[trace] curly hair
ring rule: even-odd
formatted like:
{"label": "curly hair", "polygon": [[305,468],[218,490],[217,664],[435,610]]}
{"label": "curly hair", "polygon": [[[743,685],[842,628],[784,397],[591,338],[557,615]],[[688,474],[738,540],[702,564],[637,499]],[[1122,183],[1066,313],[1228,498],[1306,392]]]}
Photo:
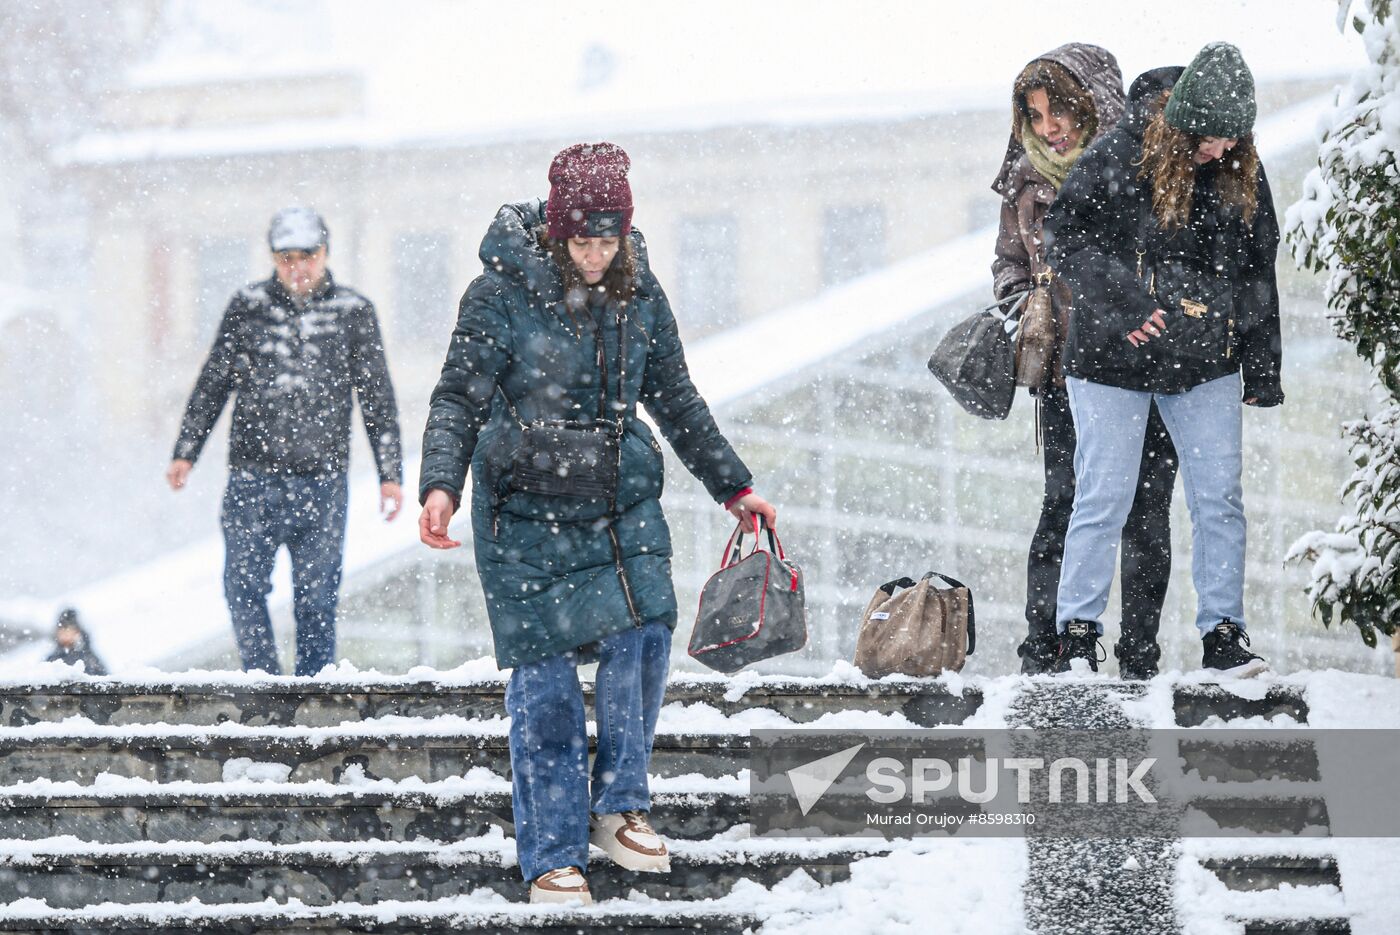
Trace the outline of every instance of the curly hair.
{"label": "curly hair", "polygon": [[[1178,230],[1188,222],[1192,206],[1197,169],[1194,156],[1204,137],[1182,131],[1167,123],[1163,111],[1171,91],[1164,91],[1145,132],[1138,176],[1151,182],[1154,212],[1160,225],[1166,230]],[[1223,204],[1239,209],[1245,222],[1251,222],[1257,207],[1257,181],[1259,160],[1252,133],[1238,139],[1235,146],[1220,162],[1216,176],[1216,187]]]}
{"label": "curly hair", "polygon": [[619,248],[602,280],[596,284],[588,284],[574,262],[569,252],[567,240],[556,240],[549,237],[542,229],[538,236],[539,243],[559,269],[563,280],[565,297],[564,306],[577,332],[579,324],[578,314],[586,308],[589,289],[602,289],[610,299],[624,306],[631,301],[636,289],[637,258],[629,236],[620,238]]}
{"label": "curly hair", "polygon": [[1028,63],[1018,76],[1013,86],[1012,134],[1018,143],[1023,143],[1023,127],[1030,119],[1028,98],[1031,92],[1038,89],[1045,91],[1051,108],[1064,110],[1082,130],[1082,139],[1086,142],[1094,137],[1097,127],[1097,111],[1092,94],[1065,68],[1053,60],[1039,59]]}

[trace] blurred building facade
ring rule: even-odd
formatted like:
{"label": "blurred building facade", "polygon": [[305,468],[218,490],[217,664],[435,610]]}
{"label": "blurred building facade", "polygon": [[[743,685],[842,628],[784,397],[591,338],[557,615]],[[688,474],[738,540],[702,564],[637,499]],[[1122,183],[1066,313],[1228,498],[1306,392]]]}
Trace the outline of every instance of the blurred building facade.
{"label": "blurred building facade", "polygon": [[[547,194],[545,171],[554,152],[579,138],[561,135],[515,137],[489,127],[454,138],[365,140],[353,128],[364,101],[355,75],[330,73],[137,87],[114,98],[111,117],[123,128],[79,143],[69,164],[92,198],[91,275],[107,306],[97,321],[105,353],[98,374],[113,414],[142,430],[170,426],[231,292],[244,282],[271,274],[263,233],[270,213],[288,201],[315,205],[331,226],[331,270],[376,301],[407,410],[418,417],[454,321],[457,297],[480,268],[476,248],[498,205]],[[729,123],[708,117],[694,126],[611,134],[632,156],[637,225],[647,236],[652,259],[688,337],[723,329],[993,221],[998,203],[987,187],[1004,144],[1006,116],[999,109],[942,114],[930,103],[923,112],[889,120],[827,114],[807,122],[756,122],[741,114]]]}
{"label": "blurred building facade", "polygon": [[[1008,127],[1005,102],[960,106],[927,100],[888,107],[842,105],[811,113],[711,113],[618,123],[616,131],[462,125],[425,133],[387,132],[361,120],[370,106],[363,76],[350,69],[305,67],[294,74],[247,71],[138,80],[111,101],[112,130],[84,139],[70,150],[67,170],[89,195],[91,280],[103,306],[94,310],[92,376],[110,430],[144,437],[165,451],[227,298],[239,284],[271,274],[263,233],[270,213],[290,201],[317,206],[331,227],[331,269],[378,303],[410,450],[416,441],[462,289],[480,269],[476,246],[499,204],[544,195],[551,154],[569,143],[607,135],[632,153],[637,220],[688,341],[712,336],[995,223],[999,204],[987,186],[999,165]],[[934,567],[976,584],[982,629],[977,672],[1012,671],[1021,630],[1025,555],[1038,513],[1041,470],[1024,401],[1007,424],[982,423],[964,416],[928,378],[923,361],[943,330],[967,308],[930,306],[904,329],[838,355],[800,378],[716,413],[784,515],[790,549],[807,567],[812,637],[808,650],[774,667],[813,672],[851,654],[860,610],[877,584]],[[1346,459],[1336,436],[1337,416],[1363,405],[1365,378],[1324,321],[1319,281],[1293,272],[1284,258],[1289,405],[1247,419],[1247,501],[1251,525],[1249,591],[1257,649],[1317,663],[1370,667],[1351,633],[1322,633],[1280,557],[1293,536],[1330,522]],[[443,556],[413,548],[345,580],[341,654],[359,664],[399,670],[417,664],[448,666],[491,650],[469,550]],[[728,528],[700,488],[671,461],[666,505],[675,530],[677,583],[683,608],[692,606]],[[1188,522],[1179,502],[1174,531],[1178,556],[1163,630],[1169,664],[1193,667]],[[1289,203],[1312,154],[1304,146],[1270,169],[1280,206]],[[1318,93],[1327,83],[1298,82],[1262,88],[1261,115]],[[218,665],[233,661],[231,640],[169,664]],[[221,467],[222,428],[205,457]],[[675,655],[682,660],[689,620],[682,619]],[[358,464],[369,464],[363,440],[355,440]]]}

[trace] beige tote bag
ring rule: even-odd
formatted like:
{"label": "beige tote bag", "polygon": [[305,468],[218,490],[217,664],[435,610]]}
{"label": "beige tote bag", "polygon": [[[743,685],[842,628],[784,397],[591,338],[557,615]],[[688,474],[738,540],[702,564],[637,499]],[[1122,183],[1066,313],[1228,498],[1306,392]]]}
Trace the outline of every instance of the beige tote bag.
{"label": "beige tote bag", "polygon": [[[930,571],[917,581],[906,577],[889,582],[879,588],[865,610],[857,642],[854,663],[867,677],[876,678],[896,673],[912,676],[935,676],[946,670],[959,671],[975,648],[975,617],[972,593],[963,583],[940,573]],[[947,589],[934,587],[932,581],[936,577],[950,585]]]}

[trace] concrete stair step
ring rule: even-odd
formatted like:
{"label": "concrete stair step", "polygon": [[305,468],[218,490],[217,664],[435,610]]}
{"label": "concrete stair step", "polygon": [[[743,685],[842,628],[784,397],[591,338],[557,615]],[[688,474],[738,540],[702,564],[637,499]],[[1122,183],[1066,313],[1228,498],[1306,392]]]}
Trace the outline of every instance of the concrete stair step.
{"label": "concrete stair step", "polygon": [[[509,775],[509,751],[505,727],[442,717],[443,724],[413,720],[379,727],[366,724],[340,728],[247,728],[234,724],[201,729],[182,726],[77,728],[69,725],[38,725],[17,729],[0,729],[0,786],[59,777],[79,783],[91,783],[101,774],[141,778],[156,782],[216,782],[223,779],[224,763],[241,758],[290,768],[290,780],[339,782],[349,774],[372,779],[437,781],[481,767],[503,776]],[[653,774],[663,776],[695,774],[720,777],[732,775],[747,764],[748,739],[747,731],[721,734],[656,734],[651,765]]]}
{"label": "concrete stair step", "polygon": [[1254,891],[1276,889],[1285,884],[1296,886],[1313,886],[1332,885],[1341,888],[1341,878],[1336,860],[1331,857],[1302,857],[1290,855],[1268,855],[1262,856],[1216,857],[1201,859],[1201,864],[1234,891]]}
{"label": "concrete stair step", "polygon": [[[14,727],[81,717],[99,724],[125,725],[158,723],[335,726],[344,722],[393,716],[430,717],[445,714],[482,718],[504,717],[504,682],[500,679],[450,685],[438,681],[362,683],[280,679],[262,683],[222,681],[132,684],[108,680],[82,680],[68,683],[0,686],[0,725]],[[855,710],[900,715],[921,726],[960,724],[981,706],[982,690],[969,685],[961,695],[932,680],[851,683],[775,677],[739,682],[721,678],[679,677],[668,683],[667,703],[709,704],[727,715],[762,706],[803,724],[830,712]],[[585,704],[592,718],[593,685],[584,683]]]}
{"label": "concrete stair step", "polygon": [[[458,793],[317,791],[288,791],[269,795],[219,792],[216,784],[210,792],[97,795],[6,794],[0,789],[0,838],[31,840],[64,836],[105,843],[164,842],[210,843],[253,840],[282,844],[376,840],[390,842],[433,841],[451,842],[498,833],[513,836],[513,814],[508,786],[502,780],[498,789]],[[713,837],[747,824],[749,817],[747,786],[734,781],[723,791],[652,792],[651,821],[658,831],[672,840],[692,840]]]}
{"label": "concrete stair step", "polygon": [[1289,919],[1285,920],[1263,919],[1242,920],[1244,935],[1351,935],[1352,928],[1347,918],[1320,918],[1318,919]]}
{"label": "concrete stair step", "polygon": [[[0,686],[0,726],[14,727],[80,717],[105,725],[165,723],[329,726],[390,716],[427,717],[449,714],[475,718],[504,717],[504,680],[487,679],[457,683],[442,681],[329,681],[287,678],[134,683],[102,679]],[[802,724],[833,712],[856,710],[902,715],[919,726],[961,724],[982,705],[982,688],[970,678],[961,694],[932,679],[889,681],[803,679],[775,676],[746,680],[701,676],[677,676],[668,684],[667,703],[707,704],[728,715],[760,706]],[[1271,685],[1262,699],[1245,698],[1216,683],[1182,683],[1173,687],[1173,704],[1178,726],[1198,726],[1210,717],[1225,719],[1286,715],[1303,724],[1308,720],[1308,706],[1301,688]],[[1095,687],[1128,695],[1141,695],[1142,683],[1108,683]],[[592,718],[593,686],[584,683],[585,703]]]}
{"label": "concrete stair step", "polygon": [[1322,835],[1331,826],[1325,799],[1319,795],[1281,795],[1263,794],[1248,796],[1223,795],[1217,796],[1198,796],[1190,800],[1189,809],[1206,816],[1226,834],[1235,831],[1266,835]]}
{"label": "concrete stair step", "polygon": [[758,924],[756,917],[744,911],[716,906],[707,902],[674,901],[648,905],[607,904],[584,908],[533,907],[526,905],[479,904],[457,898],[400,907],[392,914],[372,906],[345,905],[321,909],[309,907],[290,914],[284,906],[253,906],[208,904],[173,907],[165,904],[95,907],[77,910],[27,909],[19,911],[0,906],[0,932],[28,935],[189,935],[196,932],[224,935],[322,935],[453,935],[464,932],[498,935],[621,935],[743,935]]}
{"label": "concrete stair step", "polygon": [[[226,904],[275,902],[321,907],[347,903],[407,902],[465,896],[488,889],[512,901],[527,901],[527,888],[519,876],[513,843],[499,837],[447,845],[434,842],[282,845],[259,842],[100,846],[78,841],[0,842],[0,891],[45,902],[50,907],[76,909],[95,904],[202,901]],[[673,842],[671,871],[664,873],[637,873],[620,869],[595,850],[588,873],[595,899],[627,898],[635,892],[656,900],[722,898],[741,880],[769,887],[801,870],[823,885],[848,879],[852,861],[891,850],[880,843],[756,841]]]}
{"label": "concrete stair step", "polygon": [[1197,727],[1212,717],[1228,720],[1256,717],[1271,719],[1281,714],[1306,725],[1309,715],[1309,707],[1301,687],[1270,685],[1263,698],[1255,699],[1238,696],[1227,687],[1210,683],[1178,684],[1174,690],[1174,711],[1177,725],[1181,727]]}

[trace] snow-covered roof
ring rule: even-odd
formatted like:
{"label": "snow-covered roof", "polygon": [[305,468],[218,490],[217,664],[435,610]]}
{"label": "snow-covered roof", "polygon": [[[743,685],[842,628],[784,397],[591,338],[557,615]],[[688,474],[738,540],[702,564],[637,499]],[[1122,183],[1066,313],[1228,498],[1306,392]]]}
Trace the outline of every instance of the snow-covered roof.
{"label": "snow-covered roof", "polygon": [[281,78],[289,96],[307,76],[350,75],[358,78],[361,100],[340,117],[239,126],[132,130],[89,135],[68,151],[69,160],[86,163],[325,148],[464,144],[531,138],[699,129],[711,127],[893,119],[1007,106],[1009,81],[1028,59],[1068,39],[1099,42],[1117,53],[1126,76],[1166,62],[1185,62],[1204,42],[1225,37],[1239,44],[1260,80],[1339,74],[1362,63],[1356,44],[1337,34],[1330,15],[1313,0],[1287,0],[1234,4],[1187,0],[1125,15],[1114,0],[1082,0],[1069,32],[1051,4],[1003,0],[993,13],[973,4],[881,4],[859,10],[837,0],[718,0],[698,6],[619,0],[600,11],[559,3],[495,4],[421,0],[408,7],[357,0],[279,4],[235,0],[224,4],[185,4],[160,49],[126,74],[129,86],[145,91]]}

